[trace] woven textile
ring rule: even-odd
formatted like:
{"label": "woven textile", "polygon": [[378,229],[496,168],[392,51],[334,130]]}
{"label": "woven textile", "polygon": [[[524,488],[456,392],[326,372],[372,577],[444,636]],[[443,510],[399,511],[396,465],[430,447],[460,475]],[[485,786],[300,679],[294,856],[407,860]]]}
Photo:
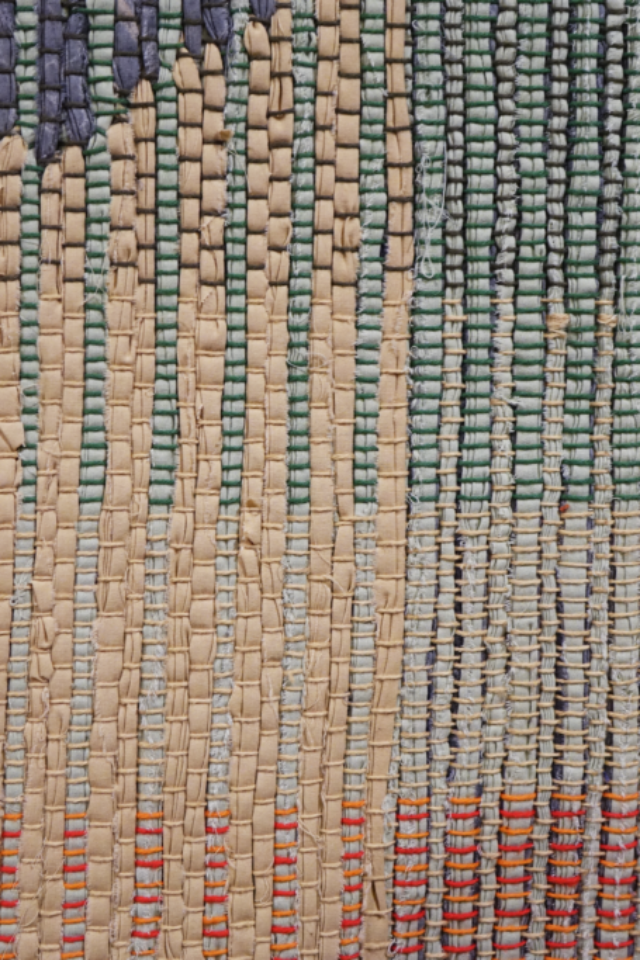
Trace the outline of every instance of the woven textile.
{"label": "woven textile", "polygon": [[0,960],[385,960],[640,960],[640,0],[85,0],[0,0]]}

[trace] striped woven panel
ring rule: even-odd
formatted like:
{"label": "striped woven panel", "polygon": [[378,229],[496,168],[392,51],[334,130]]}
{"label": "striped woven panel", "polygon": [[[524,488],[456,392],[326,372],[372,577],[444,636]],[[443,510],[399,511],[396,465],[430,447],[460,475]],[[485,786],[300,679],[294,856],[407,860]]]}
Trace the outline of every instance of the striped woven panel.
{"label": "striped woven panel", "polygon": [[0,960],[508,960],[640,960],[640,33],[638,0],[85,0],[0,0]]}

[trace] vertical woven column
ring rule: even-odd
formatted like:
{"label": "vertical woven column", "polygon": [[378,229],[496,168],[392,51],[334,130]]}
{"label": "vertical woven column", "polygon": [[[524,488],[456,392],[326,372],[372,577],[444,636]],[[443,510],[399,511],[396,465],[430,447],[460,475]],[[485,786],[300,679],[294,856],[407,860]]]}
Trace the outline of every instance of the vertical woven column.
{"label": "vertical woven column", "polygon": [[[590,609],[590,654],[588,715],[589,721],[589,760],[587,767],[585,807],[586,815],[582,873],[584,879],[580,916],[584,923],[585,935],[579,954],[585,958],[588,950],[593,950],[596,924],[608,921],[597,919],[600,907],[596,906],[599,887],[597,876],[603,820],[602,801],[605,793],[604,772],[606,757],[606,704],[609,691],[607,642],[611,585],[610,578],[612,555],[612,501],[613,497],[611,436],[613,421],[612,413],[614,340],[616,317],[610,310],[616,305],[613,299],[598,302],[599,311],[595,333],[597,350],[595,368],[596,393],[593,402],[594,411],[592,440],[594,452],[593,473],[594,481],[593,576]],[[615,279],[613,271],[609,269],[605,252],[600,273],[600,296],[611,297],[615,292]],[[615,223],[615,215],[609,223],[605,220],[601,227],[601,241]]]}
{"label": "vertical woven column", "polygon": [[340,47],[339,24],[339,6],[336,0],[321,0],[317,9],[318,31],[318,66],[315,108],[315,154],[316,166],[312,295],[309,331],[309,381],[310,501],[308,602],[309,634],[306,650],[303,707],[300,736],[299,825],[300,955],[302,959],[319,956],[321,851],[320,834],[322,818],[322,750],[329,703],[333,530],[335,481],[333,466],[333,401],[331,393],[332,350],[332,302],[331,289],[335,211],[336,96]]}
{"label": "vertical woven column", "polygon": [[289,264],[288,244],[291,236],[291,190],[293,123],[293,89],[291,71],[291,4],[282,2],[270,22],[270,48],[271,64],[267,123],[269,155],[268,213],[266,270],[268,285],[266,300],[268,319],[266,346],[264,412],[265,441],[260,556],[262,635],[262,660],[260,738],[254,814],[254,871],[256,887],[256,940],[255,957],[264,960],[272,956],[271,944],[274,919],[275,824],[295,820],[296,809],[276,807],[283,659],[285,641],[283,607],[286,500],[287,386]]}
{"label": "vertical woven column", "polygon": [[400,742],[401,762],[395,854],[394,907],[394,933],[398,949],[416,953],[424,942],[426,931],[427,872],[429,859],[429,799],[431,782],[428,729],[438,718],[431,708],[430,693],[435,645],[439,531],[438,490],[440,407],[443,368],[442,301],[444,291],[443,224],[445,141],[444,78],[439,33],[439,5],[421,2],[412,12],[413,56],[415,236],[414,281],[411,322],[410,377],[411,394],[409,435],[411,447],[407,561],[406,612]]}
{"label": "vertical woven column", "polygon": [[[358,256],[360,241],[359,204],[359,150],[361,93],[360,74],[360,6],[352,0],[341,0],[339,7],[339,51],[336,108],[334,218],[333,250],[331,269],[332,293],[332,324],[331,333],[335,503],[331,617],[330,666],[327,723],[323,747],[322,774],[323,809],[320,835],[322,844],[320,959],[334,958],[340,950],[342,872],[343,780],[348,708],[349,662],[355,579],[354,503],[355,368]],[[363,822],[362,811],[356,808],[350,818]]]}
{"label": "vertical woven column", "polygon": [[61,428],[63,396],[64,330],[62,303],[62,258],[61,231],[63,221],[61,164],[55,163],[48,167],[42,184],[40,209],[42,226],[39,307],[38,351],[40,363],[40,413],[36,497],[36,536],[32,588],[33,601],[28,669],[29,688],[25,732],[26,763],[24,807],[22,827],[19,882],[20,906],[20,933],[18,955],[25,956],[38,951],[40,943],[40,857],[44,839],[47,718],[52,672],[52,650],[55,634],[53,581],[57,541],[61,448]]}
{"label": "vertical woven column", "polygon": [[[133,273],[126,291],[132,304],[130,336],[133,348],[130,388],[131,392],[130,428],[131,432],[131,501],[127,547],[125,622],[123,664],[119,685],[118,734],[118,766],[116,828],[118,851],[114,901],[115,925],[111,950],[114,957],[129,957],[132,927],[131,908],[135,890],[137,799],[138,711],[140,691],[140,660],[142,652],[142,631],[144,616],[144,555],[148,511],[151,392],[153,381],[153,312],[148,301],[148,268],[146,263],[145,234],[140,194],[145,194],[148,159],[140,148],[141,127],[144,123],[143,108],[133,109],[131,127],[127,134],[126,147],[135,172],[135,181],[122,187],[128,191],[126,213],[127,221],[135,231],[135,247],[130,252],[130,269]],[[149,96],[138,88],[137,99]]]}
{"label": "vertical woven column", "polygon": [[[214,680],[211,762],[209,776],[209,812],[212,838],[224,839],[228,857],[231,851],[229,832],[232,744],[228,735],[231,723],[230,702],[236,679],[234,655],[237,628],[236,609],[236,587],[238,575],[239,525],[241,497],[246,387],[247,216],[246,211],[248,61],[243,39],[248,18],[248,2],[235,0],[231,7],[234,37],[228,51],[228,83],[224,114],[225,128],[230,131],[232,147],[227,153],[227,188],[228,222],[224,233],[227,329],[224,362],[222,477],[220,512],[216,535],[218,547],[216,558],[216,631],[218,675]],[[211,858],[208,873],[208,896],[219,898],[210,902],[212,949],[221,949],[223,958],[228,952],[231,915],[229,903],[231,864],[217,856]],[[219,915],[227,917],[229,922],[219,928],[212,920]]]}
{"label": "vertical woven column", "polygon": [[2,778],[5,804],[2,811],[3,841],[2,852],[4,917],[8,922],[4,924],[5,936],[12,937],[18,906],[16,884],[11,868],[17,859],[21,822],[20,814],[12,802],[21,785],[15,766],[16,742],[22,759],[21,727],[15,706],[16,679],[21,678],[22,667],[14,639],[18,598],[14,593],[14,585],[22,567],[31,554],[20,534],[23,507],[20,496],[24,494],[24,474],[21,467],[20,447],[24,448],[26,437],[22,414],[23,396],[21,392],[21,303],[25,298],[26,283],[20,272],[22,263],[20,235],[25,229],[21,174],[27,156],[26,145],[20,136],[5,137],[0,145],[0,175],[2,187],[2,202],[0,206],[0,234],[1,254],[6,276],[0,285],[0,399],[2,442],[0,446],[0,526],[2,542],[0,553],[0,740],[2,747]]}
{"label": "vertical woven column", "polygon": [[269,171],[268,118],[271,64],[269,37],[263,24],[250,20],[244,38],[249,59],[249,93],[247,123],[247,390],[240,514],[240,546],[238,558],[236,652],[236,681],[230,702],[234,749],[231,761],[229,855],[230,864],[229,951],[232,957],[251,958],[256,946],[256,909],[254,900],[255,836],[254,808],[259,757],[261,722],[262,615],[260,565],[263,483],[265,463],[265,402],[268,316],[267,303],[268,280],[266,272],[269,217],[268,194]]}
{"label": "vertical woven column", "polygon": [[293,139],[296,149],[291,158],[291,234],[289,272],[287,386],[287,504],[283,594],[284,637],[283,676],[280,704],[280,719],[274,855],[274,895],[271,951],[274,957],[290,957],[297,948],[298,888],[299,793],[298,784],[300,765],[299,738],[304,687],[305,650],[308,637],[309,509],[309,320],[312,292],[315,154],[314,139],[316,36],[312,0],[297,1],[292,11]]}
{"label": "vertical woven column", "polygon": [[404,69],[406,28],[404,3],[389,0],[386,10],[385,56],[388,98],[386,116],[387,185],[389,195],[385,281],[380,360],[380,414],[378,422],[378,513],[376,533],[376,578],[374,594],[376,604],[377,644],[366,795],[364,921],[364,958],[374,957],[390,941],[392,874],[388,876],[385,852],[385,816],[390,812],[388,782],[401,673],[404,624],[406,529],[407,421],[408,410],[406,372],[409,331],[409,300],[412,292],[413,238],[413,185],[409,167],[413,152]]}
{"label": "vertical woven column", "polygon": [[20,236],[21,229],[20,206],[22,187],[20,174],[26,157],[26,148],[23,140],[17,136],[4,138],[0,144],[0,174],[3,198],[0,207],[0,261],[4,266],[4,276],[0,283],[0,428],[2,439],[0,443],[0,530],[3,543],[0,555],[0,737],[2,764],[0,768],[4,772],[7,735],[8,674],[11,640],[13,582],[16,565],[17,500],[20,478],[19,451],[25,440],[24,429],[20,414],[20,267],[21,263]]}
{"label": "vertical woven column", "polygon": [[[3,138],[0,144],[0,175],[2,187],[2,201],[0,205],[0,260],[4,268],[4,275],[0,283],[0,427],[2,438],[0,445],[0,527],[2,542],[0,551],[0,782],[5,783],[7,760],[11,756],[8,745],[12,719],[9,709],[9,666],[12,649],[13,593],[15,575],[19,565],[19,515],[18,510],[21,474],[19,449],[25,445],[25,433],[21,415],[20,371],[21,232],[25,227],[21,220],[22,185],[21,175],[27,152],[25,141],[18,135]],[[3,808],[0,819],[10,852],[16,832],[11,813]],[[5,897],[11,910],[4,927],[11,929],[16,903],[14,899],[15,884],[3,876]]]}
{"label": "vertical woven column", "polygon": [[464,140],[462,128],[464,115],[463,108],[461,4],[452,0],[447,6],[445,37],[445,85],[447,152],[444,243],[443,356],[442,389],[440,404],[438,513],[440,525],[439,537],[435,648],[432,678],[432,711],[429,742],[430,758],[429,855],[426,931],[427,957],[443,958],[442,937],[446,912],[452,912],[445,897],[444,870],[447,857],[445,849],[447,778],[451,756],[449,740],[452,722],[454,637],[457,621],[455,602],[456,594],[455,576],[456,550],[455,540],[458,463],[460,455],[460,438],[463,347],[462,328],[465,318],[463,306],[463,176]]}
{"label": "vertical woven column", "polygon": [[[637,347],[639,334],[632,318],[638,310],[638,213],[636,199],[640,183],[637,144],[639,129],[633,106],[638,86],[637,72],[640,61],[640,25],[637,5],[628,7],[626,35],[617,36],[616,58],[626,54],[627,69],[622,88],[622,101],[614,107],[620,124],[621,220],[614,247],[618,252],[616,303],[618,316],[613,363],[614,388],[612,437],[614,498],[612,508],[612,573],[609,637],[609,708],[610,724],[605,781],[608,787],[603,795],[598,914],[595,948],[601,955],[619,958],[635,957],[640,947],[635,896],[638,873],[637,842],[639,798],[638,741],[638,587],[640,555],[640,505],[638,499]],[[609,26],[621,25],[619,8],[611,4],[607,8]],[[617,133],[615,120],[611,126],[612,139]]]}
{"label": "vertical woven column", "polygon": [[[70,809],[77,814],[75,848],[85,852],[73,861],[77,869],[73,888],[67,888],[67,902],[79,904],[72,914],[78,919],[82,947],[88,960],[107,951],[111,893],[106,893],[101,902],[102,914],[95,901],[89,898],[89,860],[103,854],[101,837],[89,836],[89,805],[94,780],[91,759],[91,747],[95,702],[95,667],[96,641],[94,626],[97,614],[100,535],[99,525],[104,495],[108,450],[106,421],[107,331],[106,302],[109,271],[110,209],[110,154],[107,141],[107,131],[114,113],[119,110],[114,97],[111,70],[114,18],[112,5],[102,0],[89,0],[89,72],[97,129],[86,152],[86,177],[85,352],[80,499],[74,599],[74,669],[72,706],[74,723],[70,738],[68,758],[68,777],[73,786],[68,798]],[[102,882],[109,889],[110,867]]]}
{"label": "vertical woven column", "polygon": [[[215,597],[215,525],[219,514],[220,486],[221,410],[225,321],[224,304],[220,289],[222,225],[220,213],[225,201],[220,181],[225,159],[225,145],[222,136],[222,111],[225,93],[219,52],[214,45],[208,45],[204,55],[201,117],[198,108],[195,64],[188,60],[192,97],[188,103],[181,97],[184,125],[201,125],[200,141],[192,135],[192,146],[183,171],[183,181],[200,201],[197,206],[193,196],[189,204],[189,271],[183,277],[193,285],[187,294],[194,299],[195,315],[195,411],[194,424],[197,440],[197,458],[195,464],[193,555],[191,577],[188,725],[189,737],[186,756],[183,861],[184,894],[183,949],[188,958],[202,957],[204,929],[203,924],[206,900],[205,875],[207,853],[215,860],[220,849],[213,824],[207,825],[206,804],[211,728],[214,650]],[[193,259],[197,256],[198,273],[196,277]],[[207,833],[213,846],[207,849]]]}
{"label": "vertical woven column", "polygon": [[543,475],[541,547],[541,586],[539,598],[541,641],[537,785],[535,796],[537,815],[533,833],[534,859],[532,867],[530,949],[541,956],[547,953],[546,938],[548,871],[550,855],[551,799],[555,756],[556,688],[556,669],[558,632],[557,597],[558,534],[561,523],[560,507],[563,488],[562,479],[566,338],[564,257],[566,132],[568,83],[566,30],[568,5],[559,0],[550,5],[550,18],[554,29],[550,55],[551,88],[549,122],[549,146],[546,159],[548,212],[547,235],[552,238],[546,260],[546,296],[542,298],[546,311],[545,387],[543,405]]}
{"label": "vertical woven column", "polygon": [[155,498],[151,483],[157,458],[149,456],[154,448],[153,414],[156,351],[155,254],[156,198],[156,112],[154,95],[150,84],[143,80],[134,91],[131,111],[136,159],[137,185],[136,223],[138,266],[136,321],[139,325],[138,366],[134,388],[134,500],[129,568],[128,622],[134,639],[134,650],[139,643],[139,682],[137,755],[134,769],[136,777],[136,803],[135,896],[132,914],[131,947],[133,955],[151,949],[152,956],[156,949],[161,898],[162,806],[162,763],[164,688],[164,655],[163,636],[155,627],[155,608],[149,609],[156,597],[148,590],[154,583],[153,569],[165,560],[157,557],[156,542],[150,533]]}
{"label": "vertical woven column", "polygon": [[556,733],[559,755],[554,777],[551,875],[552,895],[562,893],[551,906],[563,913],[549,912],[546,947],[564,957],[577,957],[581,868],[586,792],[586,773],[585,706],[589,692],[584,664],[589,632],[588,585],[593,556],[591,408],[596,321],[599,286],[595,262],[598,250],[598,197],[600,186],[600,156],[596,146],[598,113],[594,102],[600,26],[594,21],[597,12],[593,4],[577,4],[570,12],[569,25],[577,28],[570,34],[569,69],[572,79],[567,144],[570,164],[566,196],[566,309],[568,313],[564,439],[564,482],[560,552],[558,568],[560,637]]}
{"label": "vertical woven column", "polygon": [[494,926],[503,943],[519,943],[522,924],[505,918],[496,920],[497,869],[502,858],[499,833],[503,767],[507,732],[507,650],[509,575],[512,557],[511,536],[512,532],[513,454],[511,437],[514,425],[513,400],[513,347],[516,246],[517,189],[515,124],[516,120],[516,65],[517,43],[516,25],[517,5],[509,0],[504,0],[499,9],[494,64],[497,87],[496,93],[498,150],[496,158],[498,178],[496,193],[498,214],[495,226],[496,257],[494,306],[491,414],[491,485],[486,647],[487,651],[485,708],[487,721],[481,736],[484,746],[482,761],[482,824],[479,872],[481,883],[477,938],[479,956],[491,957],[494,952]]}
{"label": "vertical woven column", "polygon": [[150,546],[146,588],[147,608],[157,642],[157,653],[162,659],[164,687],[160,706],[162,758],[158,771],[158,793],[162,789],[162,834],[162,909],[155,914],[161,917],[158,938],[158,957],[169,958],[179,955],[183,917],[180,882],[175,875],[180,874],[181,848],[174,835],[182,833],[172,815],[164,816],[167,797],[176,782],[177,772],[185,747],[180,738],[182,707],[179,690],[184,688],[181,639],[178,635],[175,649],[169,650],[175,629],[177,605],[173,546],[180,535],[180,518],[172,526],[172,512],[178,487],[176,474],[181,468],[178,368],[178,323],[180,283],[179,107],[174,75],[175,60],[180,40],[180,5],[178,0],[164,0],[159,5],[159,34],[160,66],[156,88],[156,291],[156,362],[153,419],[152,464],[150,491],[150,513],[147,535]]}
{"label": "vertical woven column", "polygon": [[195,61],[183,55],[175,63],[174,76],[178,92],[178,147],[180,183],[180,239],[178,283],[177,352],[178,458],[169,534],[165,736],[165,757],[163,811],[164,843],[163,898],[163,934],[160,952],[162,956],[179,957],[183,955],[183,928],[185,904],[184,847],[184,828],[186,816],[187,761],[189,737],[190,618],[198,447],[196,401],[196,354],[195,349],[200,250],[200,184],[202,153],[202,87]]}
{"label": "vertical woven column", "polygon": [[[481,802],[482,782],[480,772],[482,715],[486,711],[484,654],[487,626],[487,592],[488,540],[492,489],[491,462],[487,455],[491,437],[491,330],[493,317],[490,252],[490,244],[495,241],[494,212],[494,180],[496,107],[491,85],[492,65],[484,25],[490,8],[485,3],[463,4],[464,56],[463,60],[465,119],[463,130],[465,147],[464,232],[463,244],[465,261],[464,342],[461,448],[458,476],[459,481],[457,541],[459,556],[457,651],[454,671],[452,756],[449,824],[445,868],[445,884],[448,900],[443,941],[457,952],[466,952],[476,946],[475,900],[485,901],[484,878],[479,875],[478,838],[482,830],[475,819],[481,817],[480,803],[491,804],[492,792],[490,781]],[[500,341],[493,348],[499,352]]]}
{"label": "vertical woven column", "polygon": [[[106,393],[108,457],[104,499],[100,517],[98,567],[94,715],[90,745],[90,773],[91,792],[88,811],[88,949],[90,935],[93,951],[108,951],[111,942],[110,919],[113,890],[113,852],[126,856],[127,850],[117,850],[118,834],[114,835],[114,824],[122,798],[117,793],[116,763],[123,760],[119,753],[126,748],[126,738],[119,735],[119,698],[126,690],[125,647],[126,643],[125,590],[133,485],[131,427],[135,358],[134,322],[137,280],[137,250],[134,230],[136,210],[135,163],[133,132],[128,122],[114,124],[109,130],[108,141],[112,160],[111,183],[112,188],[110,258],[112,266],[106,315],[109,335]],[[133,870],[119,882],[133,884]]]}
{"label": "vertical woven column", "polygon": [[548,123],[545,86],[537,79],[547,71],[547,5],[522,5],[518,9],[517,37],[523,72],[518,72],[518,96],[516,126],[519,154],[523,159],[519,167],[521,199],[518,209],[520,241],[516,246],[515,277],[515,316],[513,334],[513,369],[514,432],[512,436],[514,481],[512,565],[510,570],[511,610],[508,626],[508,716],[500,823],[500,854],[495,907],[496,941],[506,951],[505,958],[523,957],[531,908],[532,872],[538,742],[537,720],[540,694],[540,546],[543,475],[542,427],[544,382],[544,342],[546,235],[546,130]]}
{"label": "vertical woven column", "polygon": [[496,919],[497,869],[500,865],[499,827],[503,768],[507,730],[507,649],[509,578],[512,555],[511,541],[512,527],[513,466],[512,433],[514,425],[513,406],[513,348],[517,205],[516,139],[515,135],[516,113],[515,94],[517,39],[516,29],[517,4],[506,0],[500,5],[494,61],[497,89],[496,93],[498,150],[496,156],[498,179],[496,194],[498,214],[495,226],[495,237],[497,250],[494,307],[491,415],[491,488],[487,613],[488,617],[485,709],[488,719],[482,735],[484,746],[482,761],[482,825],[479,874],[481,879],[480,907],[477,937],[479,955],[492,957],[494,950],[494,925],[508,934],[507,942],[518,942],[520,923]]}
{"label": "vertical woven column", "polygon": [[[29,147],[23,166],[20,205],[20,300],[19,304],[20,416],[24,433],[24,443],[19,452],[19,487],[17,493],[15,545],[7,695],[7,723],[3,770],[3,821],[2,854],[4,914],[3,934],[8,952],[14,952],[19,914],[18,877],[26,766],[24,733],[26,719],[30,625],[32,610],[31,580],[35,555],[37,450],[39,423],[38,390],[39,359],[37,348],[38,320],[38,279],[40,220],[39,186],[41,173],[34,160],[33,150]],[[22,48],[22,55],[15,67],[19,93],[19,117],[21,133],[26,144],[30,144],[36,117],[37,79],[35,75],[37,13],[30,7],[21,7],[16,13],[16,34]]]}
{"label": "vertical woven column", "polygon": [[386,226],[386,184],[383,163],[385,148],[385,33],[383,0],[368,0],[360,11],[361,109],[359,163],[359,211],[360,243],[358,261],[355,361],[355,420],[353,436],[354,556],[355,562],[351,625],[349,696],[344,764],[343,815],[341,829],[343,845],[342,931],[340,956],[357,958],[361,955],[364,876],[365,804],[368,739],[374,670],[376,625],[374,597],[377,496],[377,433],[381,316],[384,290],[384,266],[381,252]]}
{"label": "vertical woven column", "polygon": [[[584,958],[594,953],[596,928],[611,921],[609,905],[597,899],[603,887],[597,876],[601,842],[609,846],[603,834],[603,796],[605,792],[607,703],[610,693],[608,668],[609,660],[609,632],[612,580],[613,470],[612,458],[614,341],[617,321],[616,300],[618,254],[617,243],[621,212],[620,135],[622,120],[622,74],[620,69],[623,53],[621,9],[609,6],[606,13],[604,32],[607,50],[607,63],[605,67],[605,113],[608,130],[601,159],[601,202],[602,216],[598,239],[599,298],[597,302],[595,378],[596,390],[593,400],[592,442],[594,454],[593,471],[593,548],[592,587],[590,601],[590,649],[588,714],[590,729],[588,744],[586,814],[582,871],[587,879],[583,886],[580,916],[583,926],[579,955]],[[623,905],[618,922],[625,929],[630,915]]]}
{"label": "vertical woven column", "polygon": [[[213,643],[212,674],[204,675],[210,684],[208,701],[210,732],[206,763],[205,848],[202,933],[204,950],[222,950],[217,956],[224,956],[228,927],[226,885],[227,867],[225,838],[229,828],[224,821],[228,818],[227,743],[227,705],[233,665],[228,658],[228,645],[216,631],[222,619],[218,602],[218,566],[226,544],[219,543],[215,535],[222,508],[223,458],[224,443],[223,414],[227,325],[225,290],[224,232],[227,209],[227,131],[224,126],[224,112],[227,93],[220,50],[212,44],[205,49],[203,90],[204,96],[201,268],[201,280],[197,342],[198,364],[197,372],[202,401],[201,438],[196,506],[195,560],[194,603],[192,610],[192,636],[203,633]],[[189,941],[197,915],[189,916]],[[200,640],[203,660],[207,654],[207,642]]]}
{"label": "vertical woven column", "polygon": [[64,537],[69,545],[62,596],[66,616],[68,653],[64,681],[70,714],[65,727],[64,762],[65,777],[61,777],[62,757],[56,767],[56,780],[62,780],[65,790],[62,796],[56,783],[52,784],[55,794],[55,813],[64,815],[63,843],[58,839],[56,845],[63,855],[63,864],[56,862],[55,869],[58,880],[55,897],[56,923],[48,942],[50,952],[57,953],[61,941],[63,945],[81,943],[84,936],[84,902],[78,894],[85,884],[86,859],[83,804],[78,810],[77,798],[82,797],[86,786],[86,771],[76,779],[70,764],[72,744],[85,736],[77,695],[84,670],[78,671],[76,656],[80,655],[75,640],[77,610],[75,600],[76,554],[79,548],[79,523],[81,507],[82,431],[84,420],[84,380],[86,357],[85,257],[86,235],[86,163],[79,148],[67,148],[63,155],[63,187],[64,219],[63,244],[64,274],[63,303],[65,323],[69,327],[70,397],[74,404],[64,411],[68,420],[67,433],[69,437],[65,476],[68,528]]}
{"label": "vertical woven column", "polygon": [[62,158],[62,191],[63,219],[61,235],[62,277],[62,397],[59,429],[60,447],[55,563],[52,587],[54,601],[53,612],[56,633],[53,647],[47,725],[47,764],[45,788],[43,874],[45,887],[41,910],[42,953],[57,956],[68,924],[63,924],[64,866],[76,862],[64,857],[66,834],[76,826],[64,807],[67,794],[67,739],[72,726],[71,701],[72,697],[75,557],[77,548],[77,524],[79,517],[79,492],[84,374],[84,308],[85,228],[85,165],[80,147],[70,147],[64,150]]}
{"label": "vertical woven column", "polygon": [[[551,814],[552,777],[555,754],[554,736],[557,645],[557,596],[558,532],[561,525],[559,509],[562,492],[563,412],[566,383],[566,343],[568,315],[559,311],[564,301],[562,297],[551,296],[549,310],[546,315],[545,390],[543,406],[544,423],[543,442],[543,485],[541,547],[542,554],[540,603],[542,624],[542,656],[540,669],[542,689],[540,700],[541,726],[544,737],[540,736],[540,754],[538,762],[538,782],[535,800],[540,807],[534,827],[534,855],[533,876],[538,882],[532,886],[532,933],[545,940],[549,905],[542,901],[542,892],[551,893],[558,887],[560,910],[565,893],[562,882],[548,886],[549,875],[542,872],[541,861],[549,868],[552,819]],[[563,287],[554,284],[548,289],[551,294],[562,294]],[[557,185],[550,176],[550,189]]]}

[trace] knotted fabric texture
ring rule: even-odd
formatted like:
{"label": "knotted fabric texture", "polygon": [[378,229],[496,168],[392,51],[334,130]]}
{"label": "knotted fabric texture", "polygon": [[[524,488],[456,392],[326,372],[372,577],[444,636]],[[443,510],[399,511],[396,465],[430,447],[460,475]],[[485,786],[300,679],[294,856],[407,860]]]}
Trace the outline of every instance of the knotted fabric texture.
{"label": "knotted fabric texture", "polygon": [[0,0],[0,960],[640,960],[640,0]]}

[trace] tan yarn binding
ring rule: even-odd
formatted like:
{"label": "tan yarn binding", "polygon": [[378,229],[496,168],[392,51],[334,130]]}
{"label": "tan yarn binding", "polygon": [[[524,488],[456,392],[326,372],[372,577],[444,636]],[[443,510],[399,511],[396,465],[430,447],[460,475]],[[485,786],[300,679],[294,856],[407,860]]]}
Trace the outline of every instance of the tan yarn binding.
{"label": "tan yarn binding", "polygon": [[79,495],[84,373],[84,280],[85,258],[85,164],[80,147],[69,147],[62,154],[62,195],[63,213],[61,251],[63,260],[62,289],[62,398],[59,428],[59,451],[57,501],[57,527],[54,546],[55,565],[53,573],[53,617],[56,632],[52,655],[52,673],[49,684],[45,794],[43,867],[44,889],[40,910],[41,942],[42,955],[59,956],[62,931],[63,874],[67,754],[67,735],[71,718],[70,707],[72,690],[75,563],[77,546],[76,525],[79,514]]}
{"label": "tan yarn binding", "polygon": [[196,384],[195,327],[199,268],[200,190],[202,147],[202,88],[197,65],[191,57],[183,56],[176,61],[174,75],[178,89],[180,181],[180,264],[178,326],[179,461],[170,534],[168,635],[167,640],[165,740],[163,918],[158,952],[160,957],[179,957],[182,953],[184,906],[183,848],[187,777],[188,725],[188,704],[191,584],[193,565],[194,509],[197,467]]}
{"label": "tan yarn binding", "polygon": [[269,183],[268,115],[271,71],[271,58],[269,40],[265,27],[256,21],[249,21],[245,31],[245,43],[249,58],[249,92],[247,126],[247,363],[245,431],[242,481],[238,570],[235,669],[236,683],[230,699],[233,751],[230,774],[229,887],[229,957],[250,960],[254,955],[256,912],[254,901],[254,808],[261,722],[262,622],[260,564],[263,482],[265,466],[265,399],[268,313],[267,308],[268,283],[266,275]]}
{"label": "tan yarn binding", "polygon": [[[104,498],[100,516],[97,601],[94,713],[90,743],[89,776],[91,795],[88,808],[87,871],[88,896],[85,953],[87,960],[103,960],[109,953],[112,936],[110,918],[114,899],[118,903],[119,889],[113,890],[113,864],[131,849],[126,835],[121,849],[115,827],[127,814],[122,780],[115,774],[127,757],[127,746],[136,742],[135,734],[128,736],[122,724],[130,708],[135,709],[134,691],[129,684],[131,677],[126,660],[126,581],[131,523],[133,483],[132,401],[136,367],[136,342],[135,319],[137,286],[136,195],[136,175],[133,131],[129,122],[112,124],[107,135],[111,159],[111,203],[110,272],[107,308],[108,346],[108,373],[106,389],[108,458]],[[132,885],[132,875],[128,870],[119,882]]]}
{"label": "tan yarn binding", "polygon": [[310,498],[308,602],[309,634],[304,672],[303,707],[301,721],[299,795],[299,882],[300,958],[317,957],[319,953],[320,891],[320,833],[322,818],[321,791],[322,779],[321,762],[329,693],[332,585],[331,575],[334,511],[331,374],[333,361],[332,326],[332,267],[334,220],[336,125],[336,95],[338,79],[339,33],[337,0],[320,0],[318,7],[318,59],[316,105],[316,176],[314,230],[315,234],[309,344],[310,448]]}
{"label": "tan yarn binding", "polygon": [[288,247],[291,236],[291,176],[293,133],[293,83],[291,59],[292,16],[290,1],[278,7],[270,23],[271,69],[268,115],[269,164],[267,250],[266,270],[269,287],[267,294],[268,326],[266,348],[264,407],[265,450],[260,569],[262,600],[262,652],[260,736],[254,813],[253,817],[256,920],[255,960],[267,960],[271,955],[271,930],[273,919],[273,890],[275,829],[276,805],[278,742],[280,727],[280,700],[283,678],[282,662],[285,642],[283,604],[286,498],[288,303],[289,263]]}
{"label": "tan yarn binding", "polygon": [[386,280],[381,349],[380,410],[378,425],[379,473],[375,595],[377,618],[377,646],[367,784],[364,897],[364,958],[373,960],[387,950],[391,934],[391,905],[389,901],[385,849],[385,819],[394,808],[387,793],[402,665],[404,622],[406,538],[407,440],[408,401],[406,371],[409,328],[409,300],[412,292],[413,220],[412,142],[404,73],[406,0],[386,0],[387,20],[385,46],[388,91],[387,112],[388,253],[385,266]]}
{"label": "tan yarn binding", "polygon": [[48,702],[50,693],[49,686],[53,672],[52,651],[56,636],[54,613],[54,573],[60,475],[64,353],[64,329],[62,295],[62,230],[63,220],[61,163],[55,162],[48,167],[43,176],[41,192],[41,253],[39,299],[40,410],[36,502],[36,548],[32,586],[33,610],[30,635],[29,690],[25,736],[26,762],[25,793],[19,876],[20,911],[20,932],[17,955],[24,959],[37,955],[40,945],[39,917],[41,888],[41,863],[44,839],[44,816]]}
{"label": "tan yarn binding", "polygon": [[336,509],[334,553],[333,557],[329,697],[323,760],[322,856],[320,957],[326,960],[338,956],[342,915],[342,802],[348,707],[350,654],[355,573],[354,435],[355,419],[355,358],[358,256],[360,240],[359,205],[360,65],[360,11],[358,2],[341,0],[339,11],[340,30],[336,114],[336,144],[334,210],[334,242],[332,262],[332,386],[334,417],[334,465]]}
{"label": "tan yarn binding", "polygon": [[20,473],[18,451],[24,440],[24,431],[20,416],[20,390],[19,386],[20,364],[19,344],[20,338],[19,309],[20,283],[20,200],[22,189],[20,174],[26,157],[26,145],[20,136],[11,136],[2,140],[0,147],[0,258],[3,278],[0,282],[0,770],[4,770],[4,746],[6,741],[7,673],[10,645],[14,564],[16,546],[17,494]]}

